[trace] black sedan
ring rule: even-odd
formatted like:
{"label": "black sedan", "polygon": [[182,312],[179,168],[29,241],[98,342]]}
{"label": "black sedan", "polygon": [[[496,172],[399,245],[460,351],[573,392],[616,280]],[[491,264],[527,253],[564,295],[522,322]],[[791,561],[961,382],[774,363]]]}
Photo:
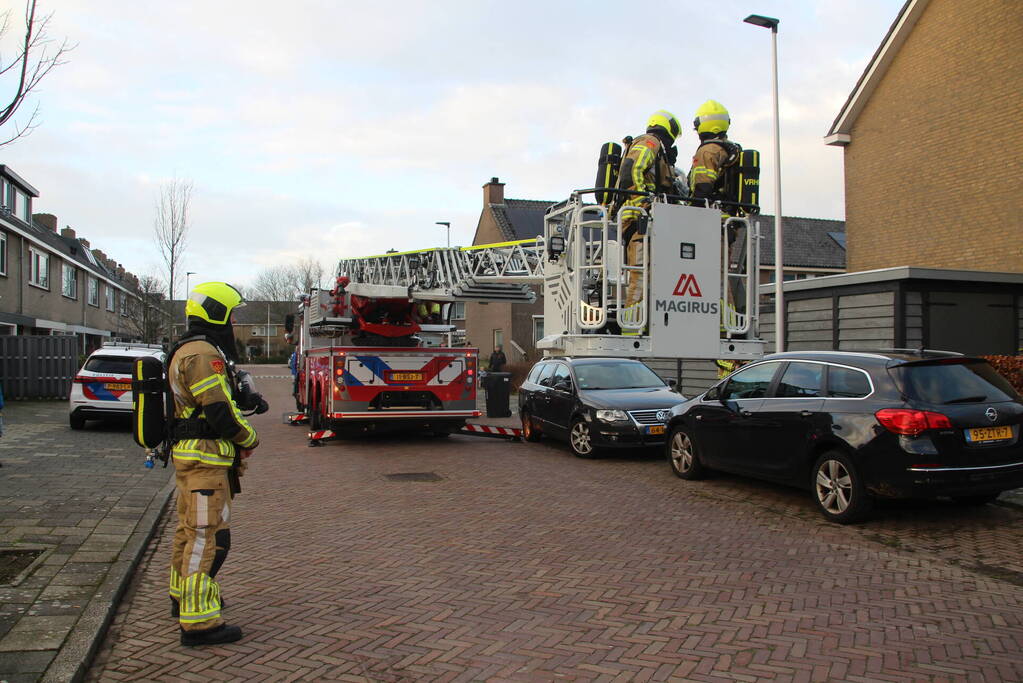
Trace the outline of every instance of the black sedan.
{"label": "black sedan", "polygon": [[713,468],[811,489],[821,513],[830,520],[845,524],[866,518],[877,497],[902,498],[948,497],[963,504],[980,505],[994,500],[1002,491],[1023,486],[1023,401],[1016,391],[982,359],[941,352],[790,352],[770,355],[739,370],[701,394],[672,409],[666,455],[674,474],[684,479],[699,479]]}
{"label": "black sedan", "polygon": [[615,358],[556,358],[541,361],[533,367],[519,390],[519,408],[524,438],[528,441],[537,441],[544,435],[567,440],[576,456],[586,458],[595,457],[601,449],[619,447],[661,446],[664,442],[669,409],[685,400],[647,366],[639,361]]}

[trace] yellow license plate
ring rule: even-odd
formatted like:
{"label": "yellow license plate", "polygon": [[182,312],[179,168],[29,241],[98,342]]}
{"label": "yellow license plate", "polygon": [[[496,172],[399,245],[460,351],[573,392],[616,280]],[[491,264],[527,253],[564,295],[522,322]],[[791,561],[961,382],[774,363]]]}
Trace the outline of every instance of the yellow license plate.
{"label": "yellow license plate", "polygon": [[996,427],[988,427],[967,429],[967,439],[971,442],[981,442],[1012,439],[1012,427],[1007,425]]}
{"label": "yellow license plate", "polygon": [[655,435],[665,434],[665,426],[661,425],[656,426],[652,426],[648,427],[648,434]]}
{"label": "yellow license plate", "polygon": [[419,372],[394,372],[390,374],[390,381],[423,381],[423,373]]}
{"label": "yellow license plate", "polygon": [[128,383],[105,383],[104,385],[105,389],[112,391],[126,391],[131,389],[131,385]]}

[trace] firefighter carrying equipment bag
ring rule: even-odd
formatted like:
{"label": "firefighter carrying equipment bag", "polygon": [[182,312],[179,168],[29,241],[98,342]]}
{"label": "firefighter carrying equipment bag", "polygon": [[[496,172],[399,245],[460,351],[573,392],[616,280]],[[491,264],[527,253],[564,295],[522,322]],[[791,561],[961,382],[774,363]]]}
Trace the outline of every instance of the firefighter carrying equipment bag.
{"label": "firefighter carrying equipment bag", "polygon": [[[614,142],[607,142],[602,145],[598,161],[598,169],[595,188],[610,190],[618,187],[618,179],[623,150],[622,146]],[[601,206],[609,207],[615,201],[615,192],[596,192],[596,200]]]}
{"label": "firefighter carrying equipment bag", "polygon": [[158,447],[168,437],[166,413],[167,385],[163,364],[157,357],[147,356],[136,360],[133,371],[132,390],[133,396],[132,401],[133,435],[135,442],[141,447],[151,449]]}

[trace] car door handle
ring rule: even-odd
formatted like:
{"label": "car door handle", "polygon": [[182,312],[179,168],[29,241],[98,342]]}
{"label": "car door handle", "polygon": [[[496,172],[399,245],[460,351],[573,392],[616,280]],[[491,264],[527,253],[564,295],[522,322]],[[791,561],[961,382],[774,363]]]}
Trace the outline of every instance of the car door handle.
{"label": "car door handle", "polygon": [[703,415],[696,415],[694,420],[701,421],[703,420]]}
{"label": "car door handle", "polygon": [[741,415],[745,417],[751,417],[753,414],[753,412],[747,409],[742,409],[740,412]]}
{"label": "car door handle", "polygon": [[810,417],[813,415],[812,411],[807,410],[803,410],[799,412],[802,417]]}

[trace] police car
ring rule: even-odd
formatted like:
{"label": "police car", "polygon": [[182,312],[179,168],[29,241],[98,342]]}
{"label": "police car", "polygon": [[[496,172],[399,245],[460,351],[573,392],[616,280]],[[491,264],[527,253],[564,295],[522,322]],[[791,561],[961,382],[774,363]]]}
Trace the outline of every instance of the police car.
{"label": "police car", "polygon": [[160,345],[136,343],[109,342],[91,354],[73,381],[69,398],[69,423],[71,428],[77,430],[84,428],[87,420],[123,417],[131,414],[132,406],[131,382],[135,359],[145,356],[154,356],[163,361],[166,355]]}

